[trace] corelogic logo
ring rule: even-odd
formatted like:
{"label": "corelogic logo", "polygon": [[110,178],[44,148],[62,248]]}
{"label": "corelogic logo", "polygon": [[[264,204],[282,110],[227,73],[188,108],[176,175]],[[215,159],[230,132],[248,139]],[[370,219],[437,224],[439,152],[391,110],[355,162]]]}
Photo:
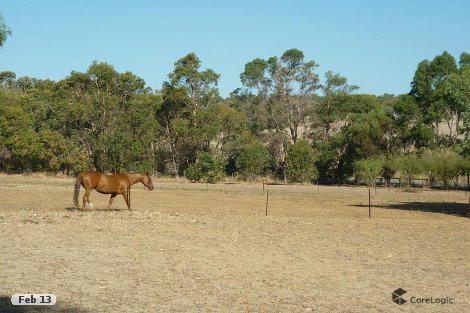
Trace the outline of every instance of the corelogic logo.
{"label": "corelogic logo", "polygon": [[[439,304],[443,305],[454,304],[454,298],[450,297],[439,297],[431,296],[426,297],[414,296],[414,295],[409,298],[409,301],[412,304]],[[398,288],[392,292],[392,301],[397,304],[400,305],[404,304],[408,301],[406,300],[402,297],[407,291],[401,288]]]}
{"label": "corelogic logo", "polygon": [[398,288],[392,292],[392,301],[399,305],[401,305],[407,302],[406,300],[402,298],[402,294],[403,296],[407,291],[401,288]]}

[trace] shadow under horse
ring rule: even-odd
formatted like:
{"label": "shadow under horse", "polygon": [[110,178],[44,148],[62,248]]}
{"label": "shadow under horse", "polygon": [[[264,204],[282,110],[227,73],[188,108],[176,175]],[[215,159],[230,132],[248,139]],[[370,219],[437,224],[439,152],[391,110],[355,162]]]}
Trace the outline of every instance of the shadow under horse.
{"label": "shadow under horse", "polygon": [[131,210],[130,201],[130,192],[131,186],[139,182],[146,186],[150,191],[154,189],[152,181],[148,173],[146,174],[127,174],[119,173],[107,175],[96,171],[81,172],[77,177],[75,182],[74,201],[75,208],[79,208],[78,199],[81,185],[85,189],[85,193],[83,197],[83,205],[82,209],[85,209],[87,203],[93,206],[89,199],[90,194],[94,189],[100,193],[105,194],[109,194],[111,195],[107,209],[109,210],[115,197],[120,193],[123,197],[129,210]]}

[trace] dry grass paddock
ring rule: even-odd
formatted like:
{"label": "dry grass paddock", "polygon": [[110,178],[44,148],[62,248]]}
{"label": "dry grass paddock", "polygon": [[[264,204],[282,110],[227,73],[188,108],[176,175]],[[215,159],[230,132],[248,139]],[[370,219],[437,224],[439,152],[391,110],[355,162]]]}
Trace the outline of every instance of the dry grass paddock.
{"label": "dry grass paddock", "polygon": [[[134,186],[131,194],[133,211],[128,211],[122,197],[117,197],[112,210],[105,210],[109,197],[92,191],[91,198],[95,208],[82,211],[72,208],[73,179],[41,176],[0,175],[0,312],[148,312],[470,312],[470,220],[467,216],[470,196],[461,191],[416,190],[412,192],[381,188],[371,193],[372,219],[368,219],[368,189],[363,187],[266,185],[269,192],[268,216],[265,216],[266,196],[261,184],[221,184],[211,185],[159,180],[154,181],[155,190],[149,193],[141,186]],[[54,293],[58,303],[51,309],[19,308],[8,305],[9,297],[16,293]],[[455,304],[406,304],[399,306],[391,301],[391,292],[399,287],[408,291],[404,298],[415,296],[452,297]]]}

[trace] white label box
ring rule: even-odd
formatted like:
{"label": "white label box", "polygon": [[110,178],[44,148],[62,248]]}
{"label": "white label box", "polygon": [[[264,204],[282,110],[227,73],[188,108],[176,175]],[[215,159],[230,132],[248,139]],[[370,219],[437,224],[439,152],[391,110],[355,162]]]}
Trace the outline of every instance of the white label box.
{"label": "white label box", "polygon": [[56,296],[53,294],[16,294],[12,295],[11,300],[12,305],[27,305],[38,306],[38,305],[45,306],[43,305],[50,306],[55,305],[56,301]]}

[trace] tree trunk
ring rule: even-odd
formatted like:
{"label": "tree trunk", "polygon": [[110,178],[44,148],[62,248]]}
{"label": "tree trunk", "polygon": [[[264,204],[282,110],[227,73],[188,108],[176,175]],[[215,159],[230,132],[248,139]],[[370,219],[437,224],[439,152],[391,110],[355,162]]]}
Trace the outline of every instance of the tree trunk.
{"label": "tree trunk", "polygon": [[469,190],[470,184],[470,173],[468,173],[466,174],[467,178],[467,192]]}
{"label": "tree trunk", "polygon": [[179,178],[179,169],[178,164],[176,158],[177,160],[177,156],[176,149],[174,147],[173,143],[170,143],[170,148],[172,156],[172,159],[173,167],[176,179],[177,178]]}

